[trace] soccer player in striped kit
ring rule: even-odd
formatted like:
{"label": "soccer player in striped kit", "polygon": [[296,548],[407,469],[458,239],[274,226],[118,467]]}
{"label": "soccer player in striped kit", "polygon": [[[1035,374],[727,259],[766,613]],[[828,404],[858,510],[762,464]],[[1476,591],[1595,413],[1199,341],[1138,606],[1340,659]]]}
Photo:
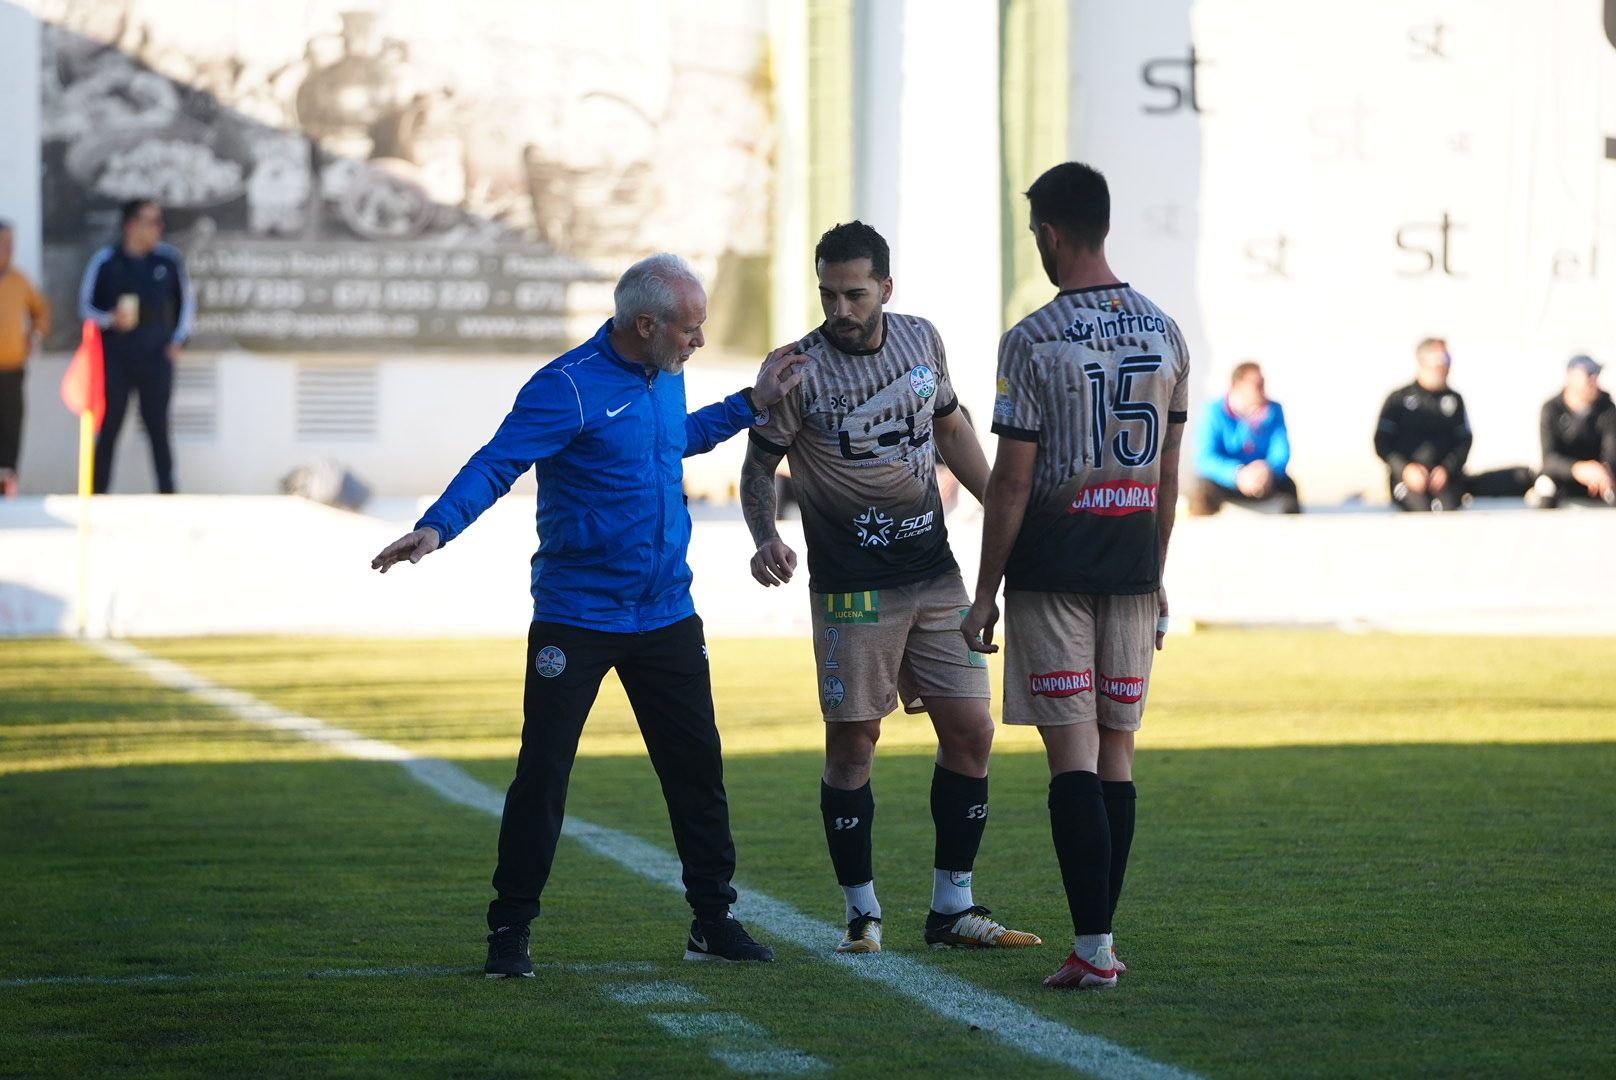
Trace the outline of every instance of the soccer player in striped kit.
{"label": "soccer player in striped kit", "polygon": [[1053,839],[1074,925],[1075,950],[1044,985],[1070,988],[1114,986],[1123,967],[1115,958],[1112,925],[1133,838],[1136,794],[1132,778],[1135,733],[1141,725],[1154,650],[1161,647],[1169,611],[1162,576],[1173,519],[1189,374],[1188,352],[1174,320],[1112,272],[1105,257],[1110,192],[1101,173],[1071,161],[1048,170],[1028,189],[1031,228],[1056,297],[1011,328],[1001,340],[993,431],[1001,437],[985,500],[983,547],[975,601],[961,628],[972,648],[991,652],[998,586],[1004,581],[1006,646],[1004,723],[1037,725],[1052,769],[1048,801]]}
{"label": "soccer player in striped kit", "polygon": [[974,900],[972,871],[988,815],[988,761],[993,732],[988,670],[957,633],[969,599],[947,541],[935,469],[938,454],[978,499],[987,484],[988,465],[950,382],[942,341],[931,322],[883,309],[893,293],[888,245],[875,229],[855,220],[826,231],[815,252],[824,323],[799,343],[804,379],[752,431],[741,483],[743,508],[756,545],[751,573],[765,587],[790,580],[797,557],[776,532],[775,470],[788,456],[805,532],[815,633],[816,683],[826,727],[826,763],[820,790],[822,816],[833,866],[844,894],[847,929],[838,952],[879,952],[883,914],[874,889],[871,771],[882,719],[898,707],[928,712],[940,742],[930,792],[935,831],[933,895],[923,937],[934,947],[1006,948],[1042,944],[1037,936],[1005,928]]}

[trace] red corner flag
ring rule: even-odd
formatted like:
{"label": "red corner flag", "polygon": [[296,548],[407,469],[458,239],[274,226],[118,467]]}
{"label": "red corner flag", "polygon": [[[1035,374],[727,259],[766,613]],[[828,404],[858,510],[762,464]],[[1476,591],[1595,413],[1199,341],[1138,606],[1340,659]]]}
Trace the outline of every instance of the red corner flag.
{"label": "red corner flag", "polygon": [[90,414],[97,432],[101,429],[106,409],[104,358],[101,332],[95,321],[85,320],[82,340],[67,369],[61,385],[61,397],[68,409],[79,415]]}

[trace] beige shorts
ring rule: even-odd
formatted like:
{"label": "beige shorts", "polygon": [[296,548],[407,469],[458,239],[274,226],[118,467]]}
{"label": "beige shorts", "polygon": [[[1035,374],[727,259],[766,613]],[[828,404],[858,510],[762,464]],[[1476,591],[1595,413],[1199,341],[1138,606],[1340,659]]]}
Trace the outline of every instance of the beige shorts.
{"label": "beige shorts", "polygon": [[953,571],[928,580],[894,588],[854,593],[810,593],[815,634],[816,674],[822,713],[826,721],[856,722],[882,718],[896,709],[900,696],[907,712],[925,711],[924,698],[990,699],[991,693],[986,657],[967,648],[959,628],[970,604],[959,572]]}
{"label": "beige shorts", "polygon": [[1098,721],[1103,727],[1134,732],[1141,726],[1153,660],[1158,610],[1157,594],[1107,595],[1020,591],[1005,593],[1005,657],[1004,724],[1063,725]]}

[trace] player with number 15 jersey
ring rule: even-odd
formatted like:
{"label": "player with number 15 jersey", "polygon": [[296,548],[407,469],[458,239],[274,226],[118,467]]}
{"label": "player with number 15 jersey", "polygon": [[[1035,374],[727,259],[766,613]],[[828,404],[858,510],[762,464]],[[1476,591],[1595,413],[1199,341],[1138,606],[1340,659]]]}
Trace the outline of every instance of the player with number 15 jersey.
{"label": "player with number 15 jersey", "polygon": [[1132,841],[1136,792],[1132,776],[1135,731],[1140,727],[1154,654],[1166,630],[1167,604],[1162,575],[1172,523],[1189,378],[1189,355],[1177,326],[1162,310],[1112,273],[1104,253],[1109,227],[1109,189],[1099,172],[1072,161],[1048,170],[1029,188],[1030,225],[1056,297],[1011,328],[1001,340],[993,429],[1001,438],[985,501],[983,551],[975,601],[961,628],[972,647],[990,652],[999,581],[1005,582],[1005,723],[1037,725],[1050,762],[1050,823],[1074,924],[1074,952],[1045,985],[1072,988],[1114,986],[1122,966],[1115,958],[1111,928]]}

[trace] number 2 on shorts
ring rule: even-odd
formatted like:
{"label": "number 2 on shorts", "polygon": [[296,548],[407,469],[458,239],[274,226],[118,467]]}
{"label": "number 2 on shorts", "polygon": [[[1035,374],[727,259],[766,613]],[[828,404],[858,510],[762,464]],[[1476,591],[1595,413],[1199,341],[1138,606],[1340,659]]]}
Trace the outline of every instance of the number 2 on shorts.
{"label": "number 2 on shorts", "polygon": [[839,668],[839,662],[834,659],[835,653],[839,643],[840,633],[838,628],[834,627],[825,628],[825,635],[828,646],[823,666],[827,669]]}

